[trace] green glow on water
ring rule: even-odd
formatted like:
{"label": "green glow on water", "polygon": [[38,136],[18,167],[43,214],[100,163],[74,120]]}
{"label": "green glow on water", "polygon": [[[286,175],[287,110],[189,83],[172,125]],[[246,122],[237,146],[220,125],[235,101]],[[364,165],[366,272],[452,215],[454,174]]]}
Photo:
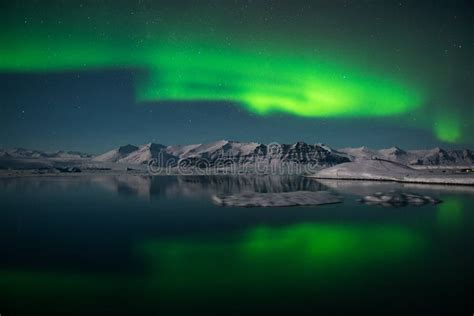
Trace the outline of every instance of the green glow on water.
{"label": "green glow on water", "polygon": [[384,255],[400,255],[405,254],[415,247],[419,246],[419,240],[407,231],[396,227],[369,227],[331,226],[306,224],[304,225],[296,225],[290,229],[279,229],[263,227],[255,229],[249,233],[246,241],[243,246],[244,251],[247,255],[258,256],[263,256],[280,252],[283,255],[292,253],[305,256],[306,258],[318,263],[332,261],[337,261],[347,257],[368,260],[377,258],[382,251]]}
{"label": "green glow on water", "polygon": [[[94,297],[113,292],[116,297],[135,295],[146,303],[155,302],[157,297],[173,297],[178,294],[199,297],[209,295],[231,295],[235,294],[257,296],[272,295],[279,291],[283,292],[310,284],[320,284],[315,287],[323,292],[328,290],[322,285],[340,282],[342,276],[346,281],[359,278],[363,274],[370,276],[373,268],[381,265],[386,268],[395,263],[399,263],[422,250],[424,243],[420,236],[407,229],[396,226],[298,224],[279,228],[261,227],[251,229],[241,234],[217,236],[196,236],[188,238],[167,238],[149,241],[140,244],[137,249],[137,258],[144,260],[146,274],[113,275],[98,275],[0,270],[0,287],[8,290],[7,294],[16,297],[25,295],[35,297],[40,301],[53,300],[60,293],[68,298],[66,302],[73,304],[81,302],[93,302]],[[261,288],[272,288],[272,292],[261,292]],[[347,288],[351,284],[345,284],[343,288]]]}
{"label": "green glow on water", "polygon": [[348,280],[370,274],[372,269],[380,265],[387,267],[393,264],[402,262],[424,248],[421,237],[406,229],[394,226],[366,226],[307,224],[299,224],[280,228],[260,227],[249,230],[239,237],[228,241],[222,241],[217,237],[210,241],[196,239],[168,242],[152,242],[144,245],[143,250],[149,259],[153,272],[150,281],[155,287],[169,292],[192,291],[200,292],[205,291],[222,294],[235,291],[252,295],[264,295],[269,292],[259,292],[263,288],[272,288],[272,293],[303,287],[312,282],[319,284],[314,290],[324,291],[324,285],[337,284],[343,279]]}
{"label": "green glow on water", "polygon": [[438,221],[442,226],[444,228],[449,228],[449,229],[458,227],[462,223],[463,203],[460,199],[456,198],[447,198],[442,203],[437,206],[437,215]]}

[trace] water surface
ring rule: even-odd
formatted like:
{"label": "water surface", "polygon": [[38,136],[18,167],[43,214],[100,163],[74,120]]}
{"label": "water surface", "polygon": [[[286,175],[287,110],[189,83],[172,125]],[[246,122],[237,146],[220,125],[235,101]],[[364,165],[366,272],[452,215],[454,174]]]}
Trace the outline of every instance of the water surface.
{"label": "water surface", "polygon": [[[185,314],[208,313],[226,315],[273,313],[314,314],[318,312],[345,313],[359,311],[380,311],[472,314],[470,293],[474,288],[474,188],[464,187],[404,185],[389,183],[326,181],[320,182],[300,177],[246,177],[224,176],[202,177],[92,176],[30,177],[0,179],[0,311],[1,315],[46,314]],[[290,192],[300,190],[329,190],[343,197],[344,203],[311,207],[245,208],[220,207],[212,203],[212,195],[248,192]],[[355,200],[361,195],[390,190],[431,195],[444,201],[440,204],[417,207],[386,208],[361,204]]]}

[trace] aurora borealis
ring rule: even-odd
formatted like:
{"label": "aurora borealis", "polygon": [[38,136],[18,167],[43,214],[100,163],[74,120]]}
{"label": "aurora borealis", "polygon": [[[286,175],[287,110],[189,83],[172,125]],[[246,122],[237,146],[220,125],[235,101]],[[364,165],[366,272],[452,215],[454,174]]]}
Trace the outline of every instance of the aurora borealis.
{"label": "aurora borealis", "polygon": [[212,100],[233,101],[258,114],[265,115],[274,112],[281,112],[299,116],[316,117],[388,116],[403,113],[421,105],[421,97],[414,91],[402,84],[367,74],[360,73],[331,65],[326,65],[321,61],[311,59],[302,61],[283,56],[256,56],[246,52],[240,55],[222,50],[218,52],[199,50],[198,57],[191,57],[198,49],[191,48],[190,52],[174,49],[161,55],[155,60],[156,64],[145,82],[139,85],[138,99],[150,101],[198,100]]}
{"label": "aurora borealis", "polygon": [[[43,138],[54,136],[55,140],[41,146],[70,146],[71,138],[63,136],[69,125],[63,122],[74,116],[74,130],[101,129],[103,121],[107,126],[94,148],[124,139],[139,143],[158,135],[168,135],[167,128],[175,129],[170,142],[187,143],[192,133],[199,142],[225,137],[255,140],[305,139],[349,146],[362,145],[423,147],[433,145],[471,145],[473,106],[472,20],[469,16],[470,3],[461,1],[450,3],[427,2],[301,1],[182,1],[175,3],[168,1],[32,2],[2,4],[0,38],[0,70],[2,86],[2,134],[16,135],[0,144],[6,146],[15,142],[26,146],[32,143],[34,137],[30,131],[15,133],[17,126],[33,126],[43,131]],[[118,124],[134,126],[143,120],[155,127],[127,132]],[[64,95],[55,84],[57,76],[74,82]],[[93,86],[83,81],[92,74],[95,78]],[[235,125],[215,123],[224,118]],[[255,126],[242,132],[237,126]],[[322,135],[322,139],[309,139],[312,134]],[[117,118],[116,124],[103,116]],[[288,128],[275,130],[274,126],[283,125]],[[213,131],[200,126],[215,126]],[[40,117],[48,118],[40,123],[36,121]],[[375,139],[375,133],[386,140]]]}
{"label": "aurora borealis", "polygon": [[471,315],[474,286],[474,190],[474,0],[6,0],[0,2],[0,315],[303,315],[362,314]]}

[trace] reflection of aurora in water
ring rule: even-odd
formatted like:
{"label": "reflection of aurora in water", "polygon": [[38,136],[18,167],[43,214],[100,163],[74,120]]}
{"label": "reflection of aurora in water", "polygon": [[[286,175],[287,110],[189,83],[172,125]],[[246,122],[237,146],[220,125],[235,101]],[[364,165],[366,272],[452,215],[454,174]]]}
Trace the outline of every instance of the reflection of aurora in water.
{"label": "reflection of aurora in water", "polygon": [[462,223],[463,203],[461,199],[457,198],[449,197],[442,203],[437,206],[437,215],[439,223],[443,228],[450,229],[454,229],[461,225]]}
{"label": "reflection of aurora in water", "polygon": [[138,245],[139,258],[145,258],[149,273],[143,276],[132,276],[117,278],[112,275],[99,276],[83,274],[61,274],[13,271],[4,270],[0,272],[0,284],[3,289],[8,289],[7,295],[34,297],[39,301],[50,300],[59,295],[63,296],[65,304],[93,302],[95,297],[112,292],[119,297],[129,295],[137,291],[143,294],[144,303],[168,296],[180,295],[191,296],[221,295],[225,296],[238,293],[244,296],[267,296],[260,292],[263,288],[272,288],[272,293],[288,291],[288,286],[297,288],[309,282],[322,285],[334,282],[340,282],[342,277],[351,286],[350,280],[354,280],[363,275],[369,276],[373,267],[377,265],[388,267],[393,263],[400,263],[423,249],[424,242],[421,236],[399,226],[299,224],[280,228],[259,227],[251,229],[244,233],[232,236],[199,236],[183,239],[166,239],[146,242]]}
{"label": "reflection of aurora in water", "polygon": [[[419,236],[404,228],[393,226],[365,226],[306,224],[298,224],[293,226],[278,228],[259,227],[250,230],[240,238],[226,242],[188,241],[160,242],[146,244],[144,249],[154,263],[157,272],[156,276],[159,286],[166,284],[177,289],[198,288],[207,283],[226,285],[250,292],[253,284],[274,289],[273,293],[288,286],[296,286],[308,282],[308,278],[317,283],[327,283],[326,277],[336,282],[342,274],[350,279],[357,277],[356,273],[369,273],[373,264],[388,264],[393,260],[402,261],[415,252],[422,249],[423,243]],[[214,262],[218,262],[220,266],[215,266]],[[214,261],[216,257],[220,260]]]}
{"label": "reflection of aurora in water", "polygon": [[[220,189],[280,190],[305,188],[309,183],[262,180],[261,185],[242,179],[236,182],[231,178],[191,179],[173,179],[158,177],[144,183],[135,179],[110,179],[111,185],[102,176],[94,179],[80,177],[42,178],[14,178],[1,181],[2,225],[14,228],[2,230],[2,260],[0,268],[0,306],[11,314],[30,314],[39,310],[46,310],[60,314],[89,314],[96,306],[130,314],[149,314],[157,309],[171,310],[182,309],[188,314],[204,304],[230,306],[243,309],[248,305],[279,311],[286,306],[315,308],[323,305],[329,309],[356,306],[371,308],[375,302],[384,306],[387,299],[400,298],[410,307],[424,301],[433,309],[457,308],[466,301],[459,292],[472,283],[472,256],[466,249],[472,249],[472,198],[470,191],[450,192],[446,187],[439,197],[446,202],[436,206],[382,209],[357,203],[349,194],[343,204],[313,208],[229,209],[223,210],[212,205],[202,194]],[[156,197],[144,199],[113,188],[113,183],[121,187],[127,182],[139,192],[143,190]],[[398,190],[419,190],[425,194],[432,194],[439,187],[413,186],[408,189],[396,183]],[[63,203],[46,197],[62,196]],[[176,194],[193,190],[198,195]],[[460,218],[453,210],[463,207]],[[98,204],[96,208],[89,209],[91,200]],[[16,222],[22,209],[21,226]],[[448,298],[444,301],[439,299],[440,293]],[[348,305],[339,306],[341,299]],[[172,188],[173,194],[169,195],[167,188]]]}

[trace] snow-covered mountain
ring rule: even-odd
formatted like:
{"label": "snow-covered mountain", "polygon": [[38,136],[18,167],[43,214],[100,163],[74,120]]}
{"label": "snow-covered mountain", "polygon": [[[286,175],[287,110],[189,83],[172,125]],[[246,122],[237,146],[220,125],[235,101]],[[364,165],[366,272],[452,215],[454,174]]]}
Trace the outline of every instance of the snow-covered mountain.
{"label": "snow-covered mountain", "polygon": [[220,140],[215,142],[203,144],[179,145],[166,146],[152,143],[140,146],[127,145],[107,152],[94,158],[94,161],[127,163],[132,164],[145,164],[154,159],[159,159],[160,163],[176,164],[184,159],[188,165],[196,165],[204,161],[211,166],[224,161],[245,165],[260,163],[274,164],[281,162],[289,162],[297,164],[311,164],[319,166],[330,166],[345,162],[372,159],[380,159],[392,161],[407,165],[432,166],[467,166],[474,165],[474,152],[470,150],[446,150],[439,148],[424,150],[404,150],[398,147],[376,150],[365,147],[334,149],[323,144],[308,144],[300,141],[294,144],[263,144],[252,142],[247,143],[225,140]]}
{"label": "snow-covered mountain", "polygon": [[404,150],[397,147],[392,147],[387,149],[375,150],[364,147],[359,147],[357,148],[346,148],[340,149],[337,151],[347,154],[350,160],[355,161],[370,159],[381,159],[396,162],[407,165],[420,166],[469,166],[474,164],[474,152],[468,149],[462,150],[445,150],[440,148],[436,148],[425,150]]}
{"label": "snow-covered mountain", "polygon": [[376,160],[360,160],[341,164],[320,170],[311,175],[312,177],[322,179],[368,180],[405,182],[412,183],[439,184],[449,184],[474,185],[474,176],[470,173],[463,173],[456,170],[439,170],[415,169],[403,164],[380,159]]}
{"label": "snow-covered mountain", "polygon": [[152,161],[159,166],[193,166],[201,168],[212,167],[251,167],[260,166],[266,168],[271,167],[290,166],[288,173],[300,173],[292,167],[310,166],[318,169],[335,165],[346,162],[379,159],[391,161],[410,166],[474,166],[474,152],[470,150],[446,150],[439,148],[424,150],[404,150],[398,147],[376,150],[365,147],[353,148],[345,148],[336,150],[323,144],[309,144],[302,142],[291,144],[264,144],[253,142],[241,142],[225,140],[220,140],[212,143],[183,145],[166,145],[151,143],[140,146],[128,144],[94,157],[86,153],[66,151],[47,152],[17,148],[6,150],[0,150],[0,169],[33,169],[41,167],[70,165],[74,163],[82,168],[122,168],[126,165],[145,165]]}
{"label": "snow-covered mountain", "polygon": [[103,162],[117,162],[123,158],[127,157],[130,154],[138,150],[140,148],[139,147],[132,145],[128,144],[112,150],[98,156],[97,156],[93,159],[94,161]]}
{"label": "snow-covered mountain", "polygon": [[[162,163],[170,165],[175,165],[182,162],[188,165],[214,166],[220,164],[234,163],[239,165],[262,164],[270,164],[283,162],[287,162],[297,164],[311,164],[319,166],[331,166],[339,163],[351,161],[345,153],[340,153],[322,144],[316,144],[312,145],[300,142],[290,145],[268,145],[252,142],[246,143],[224,140],[204,144],[182,145],[165,146],[160,144],[148,144],[138,147],[129,145],[118,148],[101,155],[94,158],[95,161],[108,162],[114,162],[134,164],[143,164],[147,163],[153,159],[156,159]],[[123,150],[126,146],[127,150]]]}
{"label": "snow-covered mountain", "polygon": [[11,148],[13,149],[1,150],[0,148],[0,157],[3,158],[45,158],[68,159],[86,159],[94,157],[89,154],[76,151],[63,151],[47,152],[36,150],[32,150],[21,148]]}
{"label": "snow-covered mountain", "polygon": [[446,150],[439,148],[436,148],[428,150],[414,150],[409,152],[416,156],[416,161],[411,161],[413,162],[410,164],[419,165],[474,165],[474,151],[466,149],[462,150]]}

